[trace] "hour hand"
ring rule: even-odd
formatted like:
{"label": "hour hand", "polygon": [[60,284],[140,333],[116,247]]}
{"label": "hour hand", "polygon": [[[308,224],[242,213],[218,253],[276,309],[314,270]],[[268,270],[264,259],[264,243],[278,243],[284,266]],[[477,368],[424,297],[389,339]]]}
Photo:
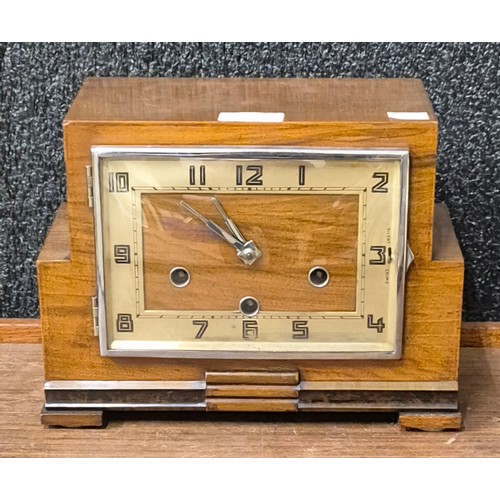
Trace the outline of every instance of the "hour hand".
{"label": "hour hand", "polygon": [[221,215],[224,213],[223,217],[228,227],[233,234],[231,234],[212,221],[206,218],[200,213],[192,207],[183,201],[180,201],[180,205],[201,221],[215,234],[233,246],[237,250],[237,255],[245,264],[250,265],[254,263],[262,254],[260,250],[256,246],[253,241],[246,241],[241,234],[234,223],[229,219],[218,202],[217,201],[216,207],[219,211],[222,210]]}

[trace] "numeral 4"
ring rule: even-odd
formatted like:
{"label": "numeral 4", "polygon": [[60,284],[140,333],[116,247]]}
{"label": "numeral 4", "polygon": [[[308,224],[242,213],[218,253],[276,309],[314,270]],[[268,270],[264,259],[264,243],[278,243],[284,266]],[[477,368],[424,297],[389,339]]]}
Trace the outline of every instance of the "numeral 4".
{"label": "numeral 4", "polygon": [[367,316],[367,327],[369,328],[376,329],[378,333],[382,333],[386,325],[385,324],[383,320],[383,317],[378,318],[378,319],[375,323],[372,315],[371,314]]}

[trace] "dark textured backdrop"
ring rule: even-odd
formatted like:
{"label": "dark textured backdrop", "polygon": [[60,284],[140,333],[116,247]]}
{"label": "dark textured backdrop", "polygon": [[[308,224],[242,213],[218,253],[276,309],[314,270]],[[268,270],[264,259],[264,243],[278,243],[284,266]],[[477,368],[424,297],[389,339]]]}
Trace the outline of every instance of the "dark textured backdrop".
{"label": "dark textured backdrop", "polygon": [[500,44],[451,44],[281,43],[277,44],[259,43],[196,43],[14,44],[0,43],[0,317],[36,316],[38,312],[35,260],[58,205],[65,196],[65,178],[63,161],[61,121],[85,76],[246,77],[415,77],[423,79],[440,123],[440,134],[436,199],[448,203],[466,263],[466,277],[464,301],[464,320],[500,320]]}

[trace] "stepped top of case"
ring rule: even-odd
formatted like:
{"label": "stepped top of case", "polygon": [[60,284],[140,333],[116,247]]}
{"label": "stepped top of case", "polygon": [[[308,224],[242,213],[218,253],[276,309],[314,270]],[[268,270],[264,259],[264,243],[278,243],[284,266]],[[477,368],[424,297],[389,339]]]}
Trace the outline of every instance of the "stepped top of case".
{"label": "stepped top of case", "polygon": [[369,122],[418,121],[435,122],[436,118],[422,82],[416,79],[336,79],[274,78],[258,79],[236,78],[89,78],[84,83],[66,117],[65,122],[81,121],[104,122],[108,121],[117,122],[202,122],[217,123],[220,112],[239,113],[284,113],[284,123],[331,122]]}

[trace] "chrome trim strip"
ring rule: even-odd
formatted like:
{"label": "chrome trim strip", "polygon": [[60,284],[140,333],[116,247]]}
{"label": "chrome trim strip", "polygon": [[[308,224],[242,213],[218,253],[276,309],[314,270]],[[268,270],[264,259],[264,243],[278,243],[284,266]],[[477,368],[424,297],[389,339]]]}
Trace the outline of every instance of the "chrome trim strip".
{"label": "chrome trim strip", "polygon": [[157,410],[195,410],[197,409],[206,410],[206,402],[201,403],[173,403],[171,404],[167,403],[163,404],[153,403],[45,403],[45,408],[50,409],[70,409],[74,408],[79,409],[112,409],[116,410],[125,409],[130,409],[139,411],[143,409],[148,410],[156,409]]}
{"label": "chrome trim strip", "polygon": [[55,390],[145,390],[203,390],[207,387],[205,381],[89,381],[69,380],[67,381],[47,381],[44,385],[44,390],[48,391]]}
{"label": "chrome trim strip", "polygon": [[166,358],[214,359],[229,360],[239,360],[243,359],[254,360],[279,360],[283,359],[288,360],[296,360],[319,359],[325,360],[348,359],[400,359],[401,355],[396,353],[396,351],[388,352],[375,352],[371,351],[359,352],[308,352],[286,351],[277,353],[253,351],[210,351],[178,350],[174,351],[152,350],[130,350],[109,349],[100,352],[103,356],[114,357],[131,357],[135,358],[139,357]]}
{"label": "chrome trim strip", "polygon": [[454,381],[420,382],[415,382],[411,381],[407,382],[373,381],[338,381],[324,382],[304,381],[300,383],[300,391],[317,391],[321,390],[330,391],[406,391],[458,391],[458,382]]}
{"label": "chrome trim strip", "polygon": [[[458,391],[458,381],[432,381],[428,382],[408,381],[391,382],[381,381],[303,381],[296,387],[302,391],[331,390],[340,390],[363,391],[367,390],[374,391]],[[76,390],[174,390],[205,390],[207,386],[206,381],[89,381],[67,380],[65,381],[46,381],[43,389],[47,391]]]}
{"label": "chrome trim strip", "polygon": [[96,271],[96,284],[98,309],[97,320],[99,332],[99,343],[101,355],[107,350],[108,341],[107,340],[106,317],[105,290],[104,267],[103,232],[101,208],[100,171],[100,154],[95,148],[91,148],[92,155],[93,183],[93,189],[94,201],[93,205],[94,213],[94,228]]}
{"label": "chrome trim strip", "polygon": [[397,295],[398,310],[397,314],[396,327],[397,334],[396,339],[396,348],[394,354],[394,359],[400,359],[402,355],[402,347],[404,316],[405,306],[404,295],[406,278],[408,241],[407,240],[407,224],[408,212],[409,190],[409,151],[401,156],[401,183],[399,225],[398,258]]}
{"label": "chrome trim strip", "polygon": [[428,403],[419,401],[411,402],[397,402],[357,403],[350,402],[328,403],[308,403],[299,401],[298,406],[298,411],[321,411],[356,412],[361,411],[365,412],[372,411],[391,412],[389,411],[415,410],[419,411],[428,410],[454,410],[458,409],[458,403],[454,402],[436,402]]}
{"label": "chrome trim strip", "polygon": [[252,146],[212,147],[214,146],[196,147],[188,146],[184,147],[110,146],[91,146],[93,167],[97,165],[96,158],[106,158],[125,159],[133,156],[138,158],[155,156],[168,158],[181,156],[208,159],[221,159],[225,158],[250,159],[248,155],[257,155],[264,158],[284,159],[296,156],[302,156],[306,153],[308,158],[315,159],[322,159],[326,156],[341,159],[352,159],[372,161],[377,160],[397,159],[409,154],[407,149],[389,148],[374,148],[366,149],[344,148],[310,147],[298,147],[276,146],[270,147]]}

